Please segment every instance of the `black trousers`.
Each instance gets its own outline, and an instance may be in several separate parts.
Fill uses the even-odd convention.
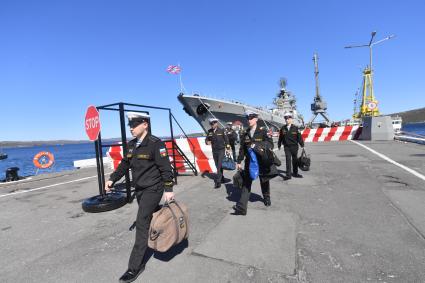
[[[251,190],[252,184],[252,180],[249,175],[249,171],[245,169],[245,171],[243,185],[242,189],[241,196],[236,206],[243,211],[247,211],[248,202],[250,197]],[[260,183],[262,194],[264,199],[270,199],[270,180],[266,181],[262,180],[262,178],[260,175]]]
[[[222,163],[225,156],[225,149],[221,149],[223,150],[214,150],[213,153],[213,158],[217,169],[217,173],[215,182],[220,183],[223,177],[223,172]]]
[[[297,158],[298,150],[298,145],[295,145],[291,146],[285,146],[284,149],[286,160],[286,173],[289,178],[291,176],[291,172],[296,175],[297,173],[298,175],[298,156]],[[291,158],[292,160],[292,171],[291,168]]]
[[[230,146],[232,151],[233,159],[236,163],[236,153],[235,146],[235,142],[231,143],[233,142],[230,142]]]
[[[164,188],[162,183],[140,190],[136,190],[136,195],[139,207],[138,210],[136,222],[136,232],[135,241],[130,257],[129,261],[128,268],[133,270],[137,270],[141,267],[143,263],[143,259],[147,248],[148,242],[148,236],[152,215],[159,204],[163,194]]]

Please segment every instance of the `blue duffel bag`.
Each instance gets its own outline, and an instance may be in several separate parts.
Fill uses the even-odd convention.
[[[249,172],[251,179],[254,180],[259,176],[259,165],[256,154],[252,148],[249,148],[248,151],[250,157]]]
[[[230,154],[226,154],[224,160],[223,158],[222,166],[223,170],[234,170],[236,169],[236,165],[234,160],[233,159]]]

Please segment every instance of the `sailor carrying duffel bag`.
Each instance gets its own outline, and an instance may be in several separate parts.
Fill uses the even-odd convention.
[[[184,204],[178,203],[174,200],[165,203],[160,210],[154,213],[151,222],[149,231],[148,246],[156,251],[165,252],[173,246],[178,244],[189,237],[189,226],[188,209]]]
[[[301,170],[305,171],[309,171],[310,167],[311,161],[310,157],[307,155],[304,148],[302,148],[302,152],[300,157],[298,159],[298,166]]]

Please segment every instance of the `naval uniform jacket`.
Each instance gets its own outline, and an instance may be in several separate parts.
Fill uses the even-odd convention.
[[[229,141],[227,136],[224,130],[220,128],[217,128],[214,132],[214,129],[210,128],[207,133],[206,142],[209,141],[211,142],[212,150],[216,152],[225,149],[226,147],[229,148]]]
[[[225,132],[229,140],[229,143],[234,145],[237,139],[237,135],[235,131],[232,129],[228,129],[226,128]]]
[[[147,134],[139,146],[137,146],[137,140],[136,138],[128,142],[128,154],[124,157],[116,170],[111,174],[110,179],[114,183],[123,177],[127,171],[131,168],[133,186],[138,190],[153,186],[163,182],[165,192],[173,192],[173,173],[166,148],[164,142],[157,137]]]
[[[304,142],[300,132],[297,126],[296,126],[292,124],[291,125],[288,131],[288,129],[286,125],[282,126],[282,127],[279,132],[278,147],[279,148],[280,148],[282,144],[286,147],[291,146],[298,146],[299,143],[303,148],[304,146]]]
[[[245,170],[248,171],[249,169],[250,158],[248,150],[253,144],[255,145],[253,149],[257,154],[258,149],[259,150],[265,149],[269,149],[273,150],[273,146],[274,147],[272,138],[268,135],[267,131],[262,127],[257,126],[257,127],[252,137],[250,135],[250,130],[249,128],[241,134],[239,153],[237,160],[238,165],[245,159]],[[275,176],[275,174],[277,171],[276,167],[273,165],[270,167],[265,168],[260,165],[259,172],[260,176],[264,176],[271,175]]]

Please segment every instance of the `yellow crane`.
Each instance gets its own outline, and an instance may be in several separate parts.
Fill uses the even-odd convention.
[[[379,116],[380,114],[378,106],[378,102],[375,97],[373,87],[373,80],[372,57],[372,50],[373,46],[395,37],[393,34],[385,38],[375,42],[373,40],[376,34],[376,30],[371,33],[371,38],[369,44],[360,45],[356,45],[346,46],[345,48],[369,47],[370,59],[370,64],[365,68],[363,72],[362,95],[362,100],[359,111],[360,112],[354,113],[353,118],[356,119],[362,118],[368,116]]]

